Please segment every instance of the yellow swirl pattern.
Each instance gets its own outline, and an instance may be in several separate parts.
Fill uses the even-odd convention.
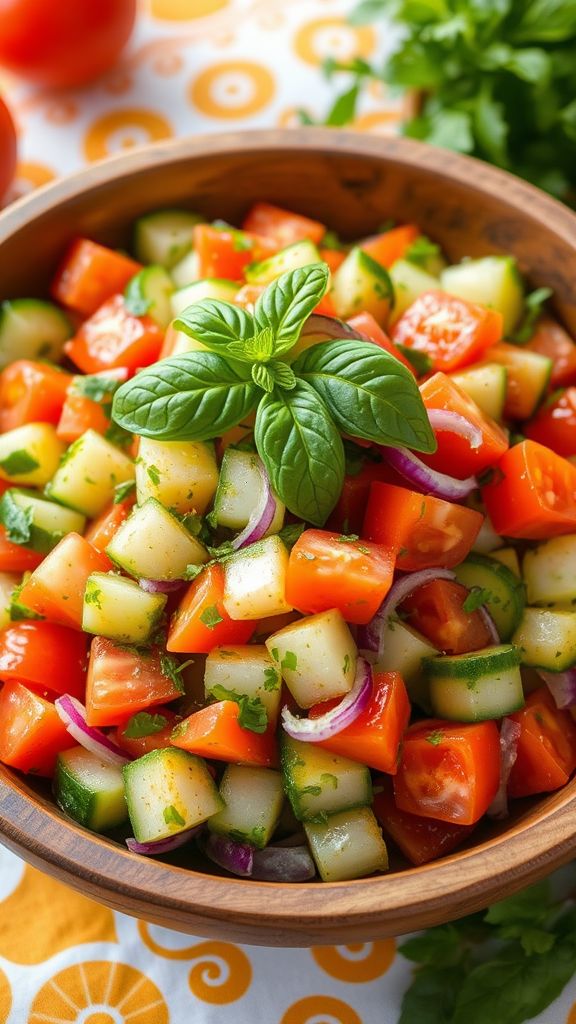
[[[313,947],[311,953],[317,965],[330,976],[336,979],[350,983],[364,983],[372,981],[386,973],[394,961],[396,950],[394,939],[389,939],[376,942],[363,944],[354,944],[342,947],[331,946]]]
[[[351,1006],[339,999],[326,995],[312,995],[302,999],[295,1003],[289,1008],[281,1019],[280,1024],[363,1024],[362,1020]]]
[[[252,969],[249,959],[240,947],[226,942],[207,941],[176,948],[169,948],[156,941],[150,933],[150,926],[141,920],[138,924],[139,935],[146,947],[155,954],[168,960],[189,961],[196,961],[189,973],[188,981],[192,993],[198,998],[205,1002],[218,1005],[223,1005],[240,1000],[250,986],[252,979]]]

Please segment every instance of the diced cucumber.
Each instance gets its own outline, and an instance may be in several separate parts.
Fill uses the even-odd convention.
[[[238,286],[236,282],[225,279],[210,278],[197,281],[175,291],[171,297],[171,308],[173,317],[179,317],[187,307],[205,299],[213,299],[233,302],[238,290]],[[201,342],[197,342],[199,348],[206,348]]]
[[[123,767],[128,812],[136,841],[144,843],[164,839],[193,827],[205,821],[223,808],[223,802],[204,760],[181,749],[170,747],[153,751]]]
[[[233,448],[227,448],[223,455],[217,491],[214,500],[214,515],[217,525],[240,531],[246,526],[261,497],[263,484],[262,464],[257,454],[238,450]],[[266,535],[278,533],[283,526],[285,510],[283,503],[276,498],[276,511]]]
[[[143,437],[140,441],[136,470],[137,502],[142,505],[148,497],[154,497],[167,508],[179,514],[195,512],[202,515],[214,497],[218,482],[218,468],[213,445],[202,441],[158,441]]]
[[[338,317],[346,319],[362,311],[370,312],[380,324],[385,323],[394,304],[394,289],[389,275],[386,269],[358,246],[350,250],[344,261],[333,275],[331,297]]]
[[[496,310],[502,314],[504,335],[509,335],[517,324],[522,314],[524,303],[524,292],[523,283],[514,258],[510,256],[490,256],[481,258],[465,260],[459,264],[445,268],[440,275],[442,290],[461,298]]]
[[[474,594],[475,592],[492,617],[501,640],[508,641],[521,621],[526,601],[523,581],[505,566],[493,558],[481,554],[471,553],[466,560],[454,569],[457,579]]]
[[[188,531],[179,520],[154,498],[148,498],[144,504],[136,508],[115,533],[106,550],[107,555],[122,568],[133,576],[159,580],[183,579],[188,564],[201,565],[209,560],[208,551]]]
[[[561,672],[569,668],[576,663],[576,611],[549,610],[527,607],[520,624],[513,636],[512,641],[520,650],[522,663],[548,671]]]
[[[11,613],[15,603],[17,603],[17,596],[16,588],[20,589],[20,574],[5,572],[0,572],[0,630],[4,629],[10,622],[12,617]]]
[[[439,653],[425,638],[401,621],[390,618],[387,624],[383,639],[382,650],[374,666],[376,672],[399,672],[405,682],[411,702],[417,703],[423,710],[430,712],[429,690],[428,682],[424,672],[422,662],[424,658],[433,657]]]
[[[386,846],[378,822],[370,808],[362,808],[331,816],[325,824],[305,824],[304,828],[312,854],[322,880],[326,882],[336,882],[365,877],[376,872],[385,872],[388,867],[388,858]]]
[[[141,589],[136,582],[112,573],[95,572],[88,577],[84,597],[82,627],[84,631],[124,643],[138,644],[146,642],[155,631],[158,625],[167,600],[166,595],[148,593]]]
[[[128,811],[125,798],[124,783],[121,768],[104,760],[79,745],[58,754],[54,779],[54,794],[59,807],[80,824],[96,832],[106,832],[123,824],[128,819]]]
[[[231,647],[216,647],[209,653],[205,664],[204,683],[206,699],[219,699],[213,695],[214,687],[220,686],[246,696],[259,699],[266,709],[269,724],[275,725],[279,714],[281,699],[281,677],[278,669],[264,645],[251,644]]]
[[[498,422],[502,419],[507,390],[507,372],[506,367],[497,363],[485,363],[477,366],[473,366],[463,371],[451,374],[451,378],[479,407],[485,414]]]
[[[30,540],[26,545],[36,551],[45,554],[52,550],[65,535],[72,532],[82,534],[86,524],[86,518],[81,514],[56,503],[45,499],[30,491],[14,489],[9,489],[6,493],[8,497],[16,506],[31,516],[30,531]]]
[[[372,787],[369,769],[364,765],[323,749],[317,744],[298,741],[282,733],[280,741],[282,769],[285,789],[298,821],[323,821],[327,815],[357,807],[368,806],[372,800]]]
[[[504,342],[500,342],[489,349],[490,362],[500,364],[506,368],[507,376],[506,398],[504,408],[504,417],[521,420],[529,418],[533,414],[540,402],[549,383],[552,367],[552,360],[548,357],[524,348]]]
[[[556,608],[574,609],[576,602],[576,535],[567,535],[553,538],[533,549],[526,551],[523,562],[523,573],[526,585],[528,602],[532,605],[539,605]]]
[[[284,801],[284,794],[281,774],[271,769],[241,765],[228,765],[221,780],[219,791],[225,807],[209,819],[208,826],[210,831],[227,836],[236,841],[249,844],[262,850],[270,841],[277,825]]]
[[[510,570],[516,577],[521,578],[521,572],[519,559],[516,550],[512,547],[507,547],[491,552],[491,558],[499,562]]]
[[[292,606],[287,603],[285,595],[289,554],[286,547],[280,537],[275,535],[263,539],[242,549],[225,560],[224,567],[224,582],[223,605],[230,618],[237,620],[251,620],[274,616],[292,610]]]
[[[456,656],[441,656],[425,660],[424,665],[430,684],[430,696],[433,712],[438,717],[461,722],[473,722],[499,718],[512,713],[523,706],[524,699],[520,669],[520,653],[513,645],[500,645]]]
[[[193,250],[183,257],[176,265],[171,268],[171,276],[177,289],[182,288],[199,279],[199,261],[198,254]]]
[[[65,342],[74,334],[70,321],[58,307],[49,302],[33,299],[20,298],[0,303],[0,370],[17,359],[42,359],[58,362],[62,355]]]
[[[70,446],[59,467],[46,487],[46,494],[52,499],[78,511],[91,518],[100,514],[106,506],[112,502],[116,485],[135,479],[135,467],[133,461],[123,452],[95,431],[91,429],[87,431]]]
[[[161,328],[166,329],[172,318],[171,296],[174,291],[174,284],[168,272],[161,265],[152,265],[145,268],[137,273],[128,283],[124,292],[126,305],[129,311],[138,316],[146,315],[152,318]]]
[[[145,264],[159,264],[169,270],[187,255],[192,246],[194,227],[204,219],[199,215],[188,211],[173,209],[157,210],[136,220],[134,232],[134,249],[137,260]]]
[[[488,516],[486,514],[472,548],[473,551],[482,554],[492,554],[494,550],[502,547],[503,541],[501,536],[496,533]]]
[[[389,275],[393,285],[395,300],[390,319],[391,323],[395,322],[413,303],[421,294],[431,290],[437,290],[441,287],[439,279],[409,261],[401,259],[395,262],[390,269]]]
[[[55,426],[47,423],[32,422],[8,431],[0,436],[0,478],[18,484],[42,487],[47,483],[56,471],[66,447],[64,443],[57,438]]]
[[[334,609],[297,620],[267,638],[266,645],[294,698],[301,708],[308,708],[317,703],[345,695],[353,686],[356,670],[357,648],[349,628],[338,609]]]
[[[318,248],[310,240],[301,240],[283,249],[274,255],[262,261],[249,264],[245,272],[247,283],[254,284],[267,285],[286,272],[294,270],[313,263],[321,262],[321,257]]]

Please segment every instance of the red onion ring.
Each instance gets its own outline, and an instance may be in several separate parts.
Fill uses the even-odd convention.
[[[388,463],[417,489],[426,494],[430,494],[438,498],[456,501],[466,498],[470,493],[478,487],[478,482],[475,476],[471,476],[463,480],[458,479],[432,469],[407,448],[382,446],[380,450]]]
[[[518,742],[521,732],[520,724],[506,717],[502,721],[500,732],[500,778],[498,790],[487,811],[487,815],[494,819],[501,820],[508,817],[508,809],[507,786],[512,769],[517,758]]]
[[[481,429],[477,426],[458,413],[450,410],[428,409],[427,411],[429,420],[432,427],[436,432],[447,432],[456,434],[468,440],[472,449],[477,449],[482,443],[483,437]]]
[[[420,587],[437,579],[444,579],[455,580],[455,575],[451,570],[439,568],[432,568],[411,573],[396,580],[393,584],[387,596],[371,621],[365,626],[359,627],[357,636],[359,648],[366,650],[379,653],[382,648],[385,629],[388,621],[398,605]]]
[[[311,314],[306,321],[300,333],[300,338],[307,338],[320,336],[328,340],[336,340],[340,339],[370,342],[370,339],[360,333],[348,324],[334,317],[318,314]]]
[[[264,881],[294,883],[305,882],[315,877],[316,873],[314,862],[306,845],[290,847],[282,847],[270,846],[262,850],[255,850],[253,857],[253,868],[251,878]]]
[[[482,605],[477,610],[480,614],[488,631],[489,631],[492,643],[498,645],[502,642],[492,616],[486,607]]]
[[[204,825],[198,825],[185,830],[167,838],[151,842],[141,843],[132,837],[126,838],[126,845],[131,852],[143,855],[156,855],[168,853],[184,845],[200,832]]]
[[[564,672],[556,673],[538,670],[538,674],[546,684],[555,702],[558,709],[564,709],[576,706],[576,668],[572,668]]]
[[[182,579],[172,580],[157,580],[141,578],[138,582],[141,589],[146,592],[154,594],[168,594],[179,590],[188,585],[187,581]]]
[[[360,657],[358,660],[354,685],[336,707],[316,719],[300,719],[293,715],[286,705],[282,711],[282,722],[284,730],[292,738],[307,742],[320,742],[326,740],[339,733],[354,721],[369,703],[372,687],[372,668],[365,659]]]
[[[210,860],[231,873],[241,877],[251,877],[253,868],[254,848],[250,845],[236,842],[224,836],[209,833],[202,845],[203,850]]]
[[[68,732],[83,747],[108,762],[120,766],[126,764],[131,760],[121,748],[99,729],[88,725],[86,719],[86,709],[77,699],[68,694],[56,698],[55,707],[58,715],[65,725]]]
[[[265,534],[273,521],[277,506],[276,500],[272,492],[268,475],[262,463],[258,459],[258,467],[262,481],[261,493],[257,504],[253,510],[246,526],[242,531],[232,542],[233,549],[239,549],[260,540]]]

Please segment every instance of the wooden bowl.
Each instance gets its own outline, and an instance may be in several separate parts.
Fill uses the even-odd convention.
[[[315,128],[233,134],[164,143],[115,158],[35,192],[0,215],[0,298],[43,292],[67,241],[82,233],[113,245],[127,244],[130,223],[143,212],[166,205],[185,206],[237,223],[253,200],[266,199],[318,218],[350,239],[375,231],[386,218],[416,222],[443,246],[451,259],[497,252],[514,254],[534,286],[552,286],[559,316],[576,333],[576,216],[531,186],[481,163],[416,143]],[[475,911],[535,881],[575,853],[576,780],[555,794],[530,802],[515,801],[512,818],[498,826],[482,825],[467,847],[437,862],[416,869],[398,861],[392,874],[344,883],[291,885],[252,882],[219,876],[183,851],[175,864],[135,856],[113,841],[90,833],[63,816],[52,802],[48,788],[0,767],[0,837],[6,845],[43,870],[114,908],[184,932],[266,945],[304,945],[358,941],[384,937],[435,924]]]

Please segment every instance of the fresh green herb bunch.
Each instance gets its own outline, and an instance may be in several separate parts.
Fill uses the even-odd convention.
[[[256,410],[255,442],[276,493],[295,516],[322,526],[341,493],[345,469],[344,450],[340,431],[384,445],[403,445],[422,452],[434,452],[436,443],[415,379],[398,360],[370,342],[348,339],[315,344],[290,364],[285,358],[297,342],[305,322],[326,291],[330,274],[325,263],[317,263],[286,273],[270,284],[259,298],[252,314],[227,302],[207,299],[188,307],[175,322],[176,327],[204,345],[205,349],[162,360],[122,385],[114,395],[113,416],[119,426],[136,434],[161,440],[206,440],[222,434]]]
[[[364,0],[352,11],[351,20],[358,25],[386,16],[403,29],[395,50],[382,66],[374,67],[359,59],[348,65],[329,60],[326,71],[348,70],[352,75],[353,86],[337,98],[326,123],[343,124],[353,120],[362,85],[372,77],[401,88],[421,90],[424,96],[421,112],[405,124],[406,135],[461,152],[473,154],[520,175],[561,198],[574,200],[576,188],[576,0]]]

